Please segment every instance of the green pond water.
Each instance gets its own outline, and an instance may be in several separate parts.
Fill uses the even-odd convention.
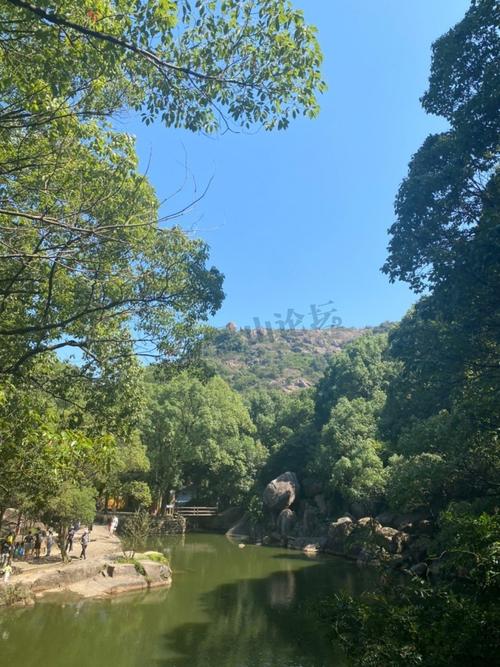
[[[331,592],[342,590],[357,594],[374,586],[377,572],[334,557],[309,557],[301,553],[282,549],[250,546],[242,549],[223,536],[210,534],[190,534],[184,538],[167,538],[159,545],[170,558],[174,574],[173,587],[147,593],[131,594],[104,601],[46,600],[32,608],[7,610],[0,613],[0,665],[67,667],[328,667],[345,665],[341,651],[322,636],[311,611],[317,598]]]

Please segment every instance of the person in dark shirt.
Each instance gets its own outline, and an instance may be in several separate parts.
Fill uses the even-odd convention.
[[[71,527],[68,533],[66,547],[67,552],[71,552],[73,548],[73,543],[75,534],[75,530],[74,527]]]

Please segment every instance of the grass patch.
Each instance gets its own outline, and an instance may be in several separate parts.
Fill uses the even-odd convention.
[[[148,560],[165,565],[169,565],[169,561],[168,558],[163,554],[164,553],[151,551],[152,552],[147,552],[143,555],[146,556]]]

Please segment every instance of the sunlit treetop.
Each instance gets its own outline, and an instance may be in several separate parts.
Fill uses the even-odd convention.
[[[111,113],[125,107],[139,109],[146,124],[159,117],[166,126],[184,127],[194,131],[212,132],[237,127],[285,128],[296,115],[316,116],[319,110],[317,97],[325,88],[320,71],[322,57],[314,27],[307,25],[301,11],[293,8],[289,0],[227,0],[223,1],[189,0],[85,0],[78,2],[71,0],[45,1],[5,0],[0,8],[0,40],[2,47],[0,58],[0,88],[10,91],[12,105],[32,113],[70,106],[79,113]]]

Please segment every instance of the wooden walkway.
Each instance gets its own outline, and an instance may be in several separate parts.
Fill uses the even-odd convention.
[[[186,518],[191,517],[202,517],[215,516],[218,512],[218,508],[213,506],[210,507],[206,506],[176,506],[174,512]]]

